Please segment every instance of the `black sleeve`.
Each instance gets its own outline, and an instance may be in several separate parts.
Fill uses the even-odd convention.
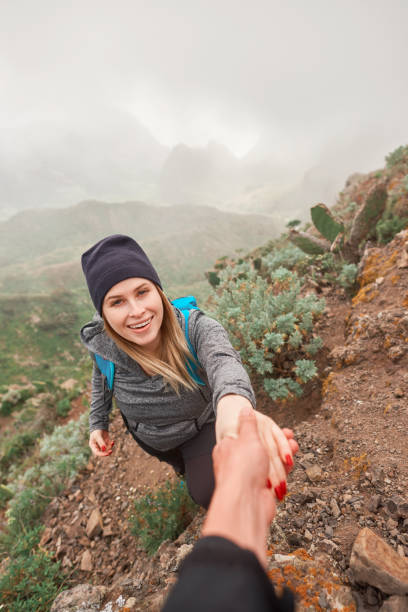
[[[285,591],[281,599],[277,597],[271,582],[255,555],[248,550],[243,549],[222,537],[211,536],[200,539],[181,565],[178,580],[169,595],[162,612],[293,612],[294,608],[294,597],[289,591]]]

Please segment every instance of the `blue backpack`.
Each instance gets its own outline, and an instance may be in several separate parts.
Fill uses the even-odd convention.
[[[199,376],[197,372],[198,359],[195,351],[190,341],[188,333],[188,322],[190,311],[195,310],[199,310],[196,300],[194,296],[188,296],[175,299],[171,303],[181,311],[185,319],[185,337],[190,351],[195,361],[188,359],[187,368],[190,375],[197,384],[202,385],[206,385]],[[99,355],[95,353],[95,361],[100,371],[106,378],[109,390],[112,390],[114,381],[115,371],[115,363],[105,359]]]

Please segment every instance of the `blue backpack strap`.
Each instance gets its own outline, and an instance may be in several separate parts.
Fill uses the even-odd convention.
[[[195,296],[186,296],[172,300],[172,304],[181,311],[185,319],[185,337],[190,351],[197,363],[195,363],[191,360],[188,360],[187,367],[189,374],[198,385],[205,386],[205,384],[199,376],[197,372],[197,368],[198,358],[195,350],[190,341],[188,330],[188,324],[190,311],[195,310],[199,310]]]
[[[113,390],[113,386],[115,371],[115,364],[110,361],[105,359],[96,353],[94,354],[96,363],[100,371],[106,378],[109,390]]]

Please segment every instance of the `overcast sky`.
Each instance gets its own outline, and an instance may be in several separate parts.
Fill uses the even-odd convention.
[[[93,115],[100,109],[120,108],[132,112],[165,146],[182,142],[192,145],[204,144],[211,139],[221,141],[238,155],[243,155],[259,140],[267,142],[272,154],[283,160],[297,154],[313,157],[316,152],[345,134],[379,131],[378,165],[389,150],[408,141],[408,0],[126,0],[0,0],[0,127],[25,126],[39,119]]]

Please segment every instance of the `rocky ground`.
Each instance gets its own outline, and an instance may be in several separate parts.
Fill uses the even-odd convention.
[[[259,392],[259,407],[281,424],[293,427],[301,448],[289,480],[289,493],[279,507],[268,544],[268,572],[278,588],[285,583],[297,592],[300,610],[408,610],[408,456],[407,443],[408,421],[408,234],[405,230],[383,249],[366,249],[360,276],[360,290],[351,302],[333,289],[324,289],[327,307],[318,327],[327,348],[319,357],[320,381],[309,387],[306,397],[296,403],[277,405]],[[48,509],[42,545],[61,559],[63,567],[71,572],[70,587],[81,584],[55,602],[53,610],[159,610],[169,588],[175,580],[178,565],[198,537],[203,514],[199,514],[184,534],[174,543],[164,542],[152,560],[146,556],[129,533],[127,517],[134,497],[172,477],[170,468],[143,453],[125,433],[120,417],[116,415],[112,424],[116,445],[114,455],[102,461],[92,460],[64,494],[54,500]],[[71,607],[65,602],[71,596]]]

